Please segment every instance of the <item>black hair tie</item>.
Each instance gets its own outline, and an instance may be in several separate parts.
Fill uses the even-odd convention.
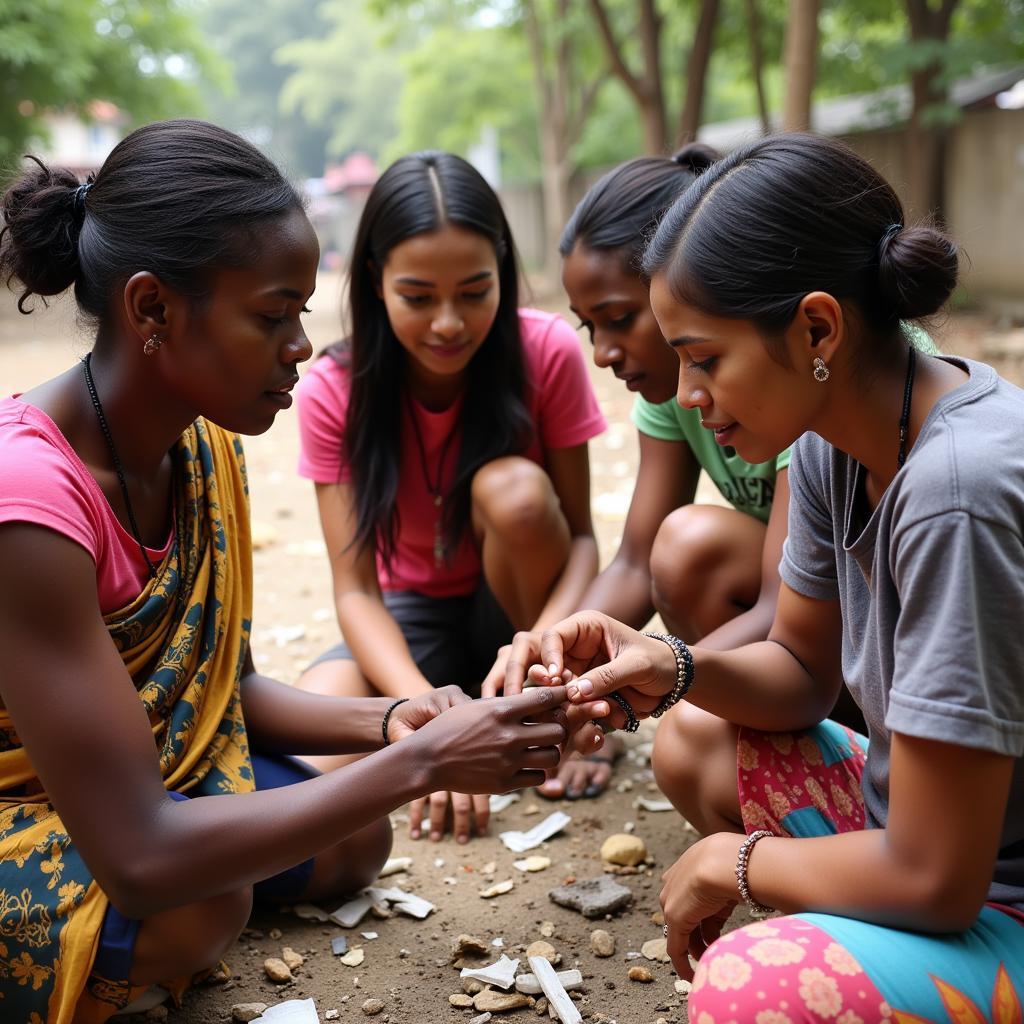
[[[891,223],[883,234],[878,246],[880,254],[885,252],[893,240],[903,229],[903,224],[899,223]]]
[[[88,192],[92,186],[93,182],[91,174],[89,179],[75,189],[72,195],[73,210],[76,218],[80,224],[84,218],[85,212],[85,200]]]

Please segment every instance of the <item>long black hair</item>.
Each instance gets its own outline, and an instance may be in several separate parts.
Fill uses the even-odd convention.
[[[624,264],[630,271],[639,273],[643,250],[655,230],[659,219],[681,193],[720,156],[715,150],[703,143],[689,143],[670,158],[664,156],[635,158],[616,167],[604,175],[591,187],[575,209],[564,228],[559,244],[559,252],[564,258],[570,254],[577,242],[591,250],[621,250]]]
[[[102,326],[118,289],[137,271],[148,270],[199,305],[208,294],[210,274],[213,269],[251,264],[261,223],[303,206],[300,196],[271,161],[239,136],[207,122],[182,119],[151,123],[132,132],[113,149],[94,178],[81,184],[75,173],[65,168],[49,167],[37,158],[4,193],[1,210],[5,226],[0,236],[0,278],[23,283],[18,308],[24,314],[32,311],[26,304],[31,295],[54,296],[74,285],[77,304],[86,318]]]
[[[902,204],[893,189],[869,163],[841,143],[813,135],[796,133],[771,136],[739,149],[710,168],[688,188],[665,215],[644,256],[643,267],[648,277],[663,271],[672,296],[710,315],[749,320],[760,329],[768,350],[778,362],[787,362],[778,335],[792,320],[804,295],[822,289],[841,302],[853,304],[867,329],[865,341],[883,345],[900,337],[899,323],[937,313],[955,287],[958,273],[958,248],[954,242],[931,225],[905,226]]]
[[[482,465],[500,456],[521,452],[532,439],[533,428],[526,402],[527,379],[521,343],[518,308],[518,268],[511,232],[498,197],[479,173],[463,159],[445,152],[427,151],[400,158],[383,173],[372,189],[360,219],[352,252],[349,287],[350,337],[327,351],[351,370],[343,452],[353,477],[357,522],[352,543],[362,550],[376,549],[387,566],[394,554],[398,527],[396,500],[399,482],[402,409],[408,356],[394,335],[379,288],[379,274],[393,248],[404,240],[451,224],[476,232],[491,241],[498,263],[499,306],[490,332],[469,363],[461,413],[461,442],[454,484],[445,508],[444,527],[448,550],[453,552],[470,519],[472,477]]]

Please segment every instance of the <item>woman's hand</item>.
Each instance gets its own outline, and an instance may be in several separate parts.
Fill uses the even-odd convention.
[[[390,742],[396,742],[411,734],[451,708],[471,702],[471,698],[458,686],[451,685],[432,689],[428,692],[419,694],[394,708],[389,719],[388,733]]]
[[[705,949],[717,939],[739,898],[735,878],[735,865],[743,836],[731,833],[718,833],[701,840],[689,848],[662,876],[664,884],[660,894],[660,900],[666,924],[667,951],[680,978],[692,980],[693,971],[688,958],[700,959]]]

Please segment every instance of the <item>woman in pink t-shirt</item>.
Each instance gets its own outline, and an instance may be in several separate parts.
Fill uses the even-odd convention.
[[[451,682],[472,693],[491,690],[504,673],[495,656],[516,630],[542,628],[574,608],[597,569],[597,551],[590,514],[588,440],[604,428],[575,332],[559,317],[518,307],[518,268],[510,230],[497,196],[473,167],[450,153],[426,152],[401,158],[384,172],[367,200],[355,239],[349,283],[351,334],[316,362],[300,385],[301,474],[314,481],[332,571],[337,614],[345,641],[318,658],[298,684],[320,694],[412,697]],[[487,800],[453,797],[454,831],[460,842],[469,839],[473,815],[479,830],[487,825]],[[447,792],[430,798],[430,836],[441,838],[449,805]],[[424,809],[418,802],[411,817],[412,834],[419,835]]]

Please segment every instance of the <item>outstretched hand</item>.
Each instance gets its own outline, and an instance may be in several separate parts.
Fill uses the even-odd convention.
[[[436,688],[411,698],[394,708],[389,721],[388,732],[390,741],[395,742],[411,734],[451,708],[471,702],[471,698],[458,686],[451,685]]]

